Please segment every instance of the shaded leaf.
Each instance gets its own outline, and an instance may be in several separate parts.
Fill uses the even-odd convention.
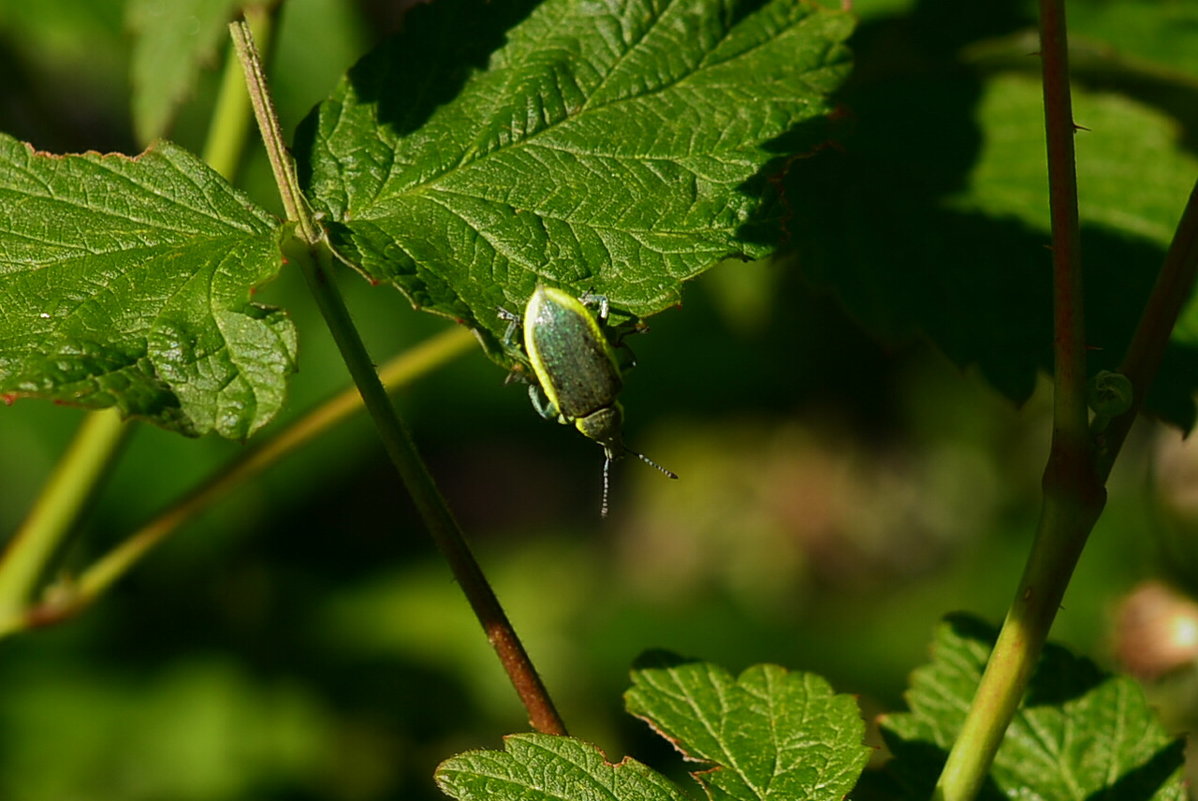
[[[226,37],[225,26],[241,4],[241,0],[131,0],[127,7],[128,24],[135,36],[131,55],[132,117],[139,141],[146,143],[165,135],[177,108],[192,92],[201,67],[215,60],[218,44]]]
[[[801,267],[813,282],[834,290],[857,319],[879,336],[896,341],[924,333],[959,365],[975,365],[996,388],[1018,403],[1030,396],[1038,374],[1051,369],[1051,259],[1041,91],[1033,76],[1002,72],[984,82],[967,74],[933,84],[915,80],[860,89],[851,99],[861,136],[845,138],[843,151],[798,165],[791,176],[796,187],[793,232]],[[1077,138],[1083,264],[1086,271],[1087,339],[1091,372],[1117,368],[1198,171],[1198,160],[1183,150],[1175,122],[1152,108],[1118,95],[1076,92],[1074,117],[1087,128]],[[1192,304],[1185,311],[1148,402],[1148,409],[1187,429],[1194,424],[1193,394],[1198,388],[1198,312]],[[922,116],[900,118],[901,108],[917,99],[933,108]]]
[[[1183,741],[1171,738],[1163,729],[1137,683],[1128,678],[1105,675],[1090,662],[1051,644],[1045,649],[1022,706],[1011,725],[1000,748],[982,797],[1061,801],[1106,797],[1180,801],[1186,797],[1181,777]],[[932,662],[914,672],[906,698],[911,712],[887,716],[882,722],[882,734],[894,757],[886,769],[906,798],[930,798],[932,785],[961,726],[997,632],[972,618],[953,616],[937,629]]]

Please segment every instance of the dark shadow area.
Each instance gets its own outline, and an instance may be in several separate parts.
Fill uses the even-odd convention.
[[[1156,751],[1148,761],[1122,775],[1109,787],[1091,794],[1086,801],[1102,801],[1106,799],[1118,799],[1118,801],[1148,801],[1156,796],[1168,780],[1184,763],[1185,741],[1181,737]]]
[[[1018,221],[951,207],[953,194],[965,189],[981,144],[974,117],[984,77],[956,61],[970,34],[986,38],[1017,30],[1029,22],[1015,11],[954,29],[941,18],[941,3],[921,5],[915,15],[863,25],[853,41],[859,59],[853,77],[839,97],[843,111],[828,124],[825,144],[789,164],[781,189],[782,250],[812,285],[836,296],[855,320],[883,342],[900,343],[926,335],[959,366],[976,366],[993,386],[1018,404],[1029,397],[1041,372],[1051,372],[1051,236]],[[1087,323],[1090,371],[1117,368],[1165,254],[1157,244],[1093,225],[1082,230],[1082,250],[1086,269]],[[1193,422],[1198,350],[1171,344],[1149,398],[1148,411],[1187,428]]]
[[[439,0],[435,3],[417,5],[405,14],[400,32],[365,55],[347,74],[347,79],[360,102],[377,104],[375,115],[378,123],[390,127],[397,138],[421,128],[437,108],[456,97],[472,74],[486,67],[492,53],[503,45],[509,30],[528,16],[538,4],[535,0],[500,0],[496,2],[479,2],[475,0]],[[313,109],[297,127],[293,148],[301,182],[306,187],[311,186],[312,166],[322,104]]]
[[[21,58],[19,51],[0,39],[0,126],[0,131],[31,144],[38,150],[55,153],[78,153],[86,151],[136,153],[142,149],[136,145],[128,120],[105,105],[105,98],[93,98],[84,83],[66,90],[59,86],[48,82]]]
[[[933,789],[947,759],[948,751],[932,742],[921,740],[905,741],[883,728],[880,732],[892,758],[879,770],[865,772],[851,796],[856,801],[869,801],[885,799],[925,799],[933,797]],[[977,801],[1001,801],[1007,797],[988,776],[976,797]]]

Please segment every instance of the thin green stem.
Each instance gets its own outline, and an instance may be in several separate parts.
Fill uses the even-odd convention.
[[[236,50],[231,48],[227,55],[202,157],[207,164],[231,182],[238,169],[252,121],[252,109]],[[243,12],[256,40],[265,49],[272,33],[273,16],[265,6],[248,5]]]
[[[307,208],[295,168],[286,146],[269,91],[264,70],[252,30],[245,21],[236,21],[230,24],[230,31],[237,57],[241,66],[253,110],[259,127],[288,221],[296,223],[301,240],[308,246],[314,246],[323,240],[322,232]]]
[[[365,347],[331,275],[333,255],[304,202],[294,166],[286,150],[248,26],[235,22],[230,28],[246,74],[247,83],[267,151],[289,219],[296,221],[302,246],[290,245],[287,254],[303,273],[387,451],[438,548],[442,552],[528,712],[533,728],[546,733],[565,734],[565,727],[516,633],[465,541],[464,535],[441,495],[382,386]]]
[[[1064,589],[1102,505],[1102,497],[1088,479],[1075,494],[1060,491],[1068,485],[1046,478],[1046,497],[1033,552],[963,730],[954,747],[937,789],[942,799],[966,799],[976,793],[1031,676],[1041,646],[1064,593]],[[1131,381],[1134,391],[1132,407],[1103,426],[1093,425],[1090,432],[1097,445],[1092,457],[1097,466],[1082,473],[1104,484],[1152,383],[1170,335],[1198,277],[1198,183],[1192,191],[1169,250],[1119,371]],[[986,762],[968,756],[992,754]],[[1009,688],[1008,692],[994,692],[994,688]]]
[[[1054,355],[1055,388],[1052,443],[1043,482],[1044,500],[1036,535],[1020,584],[959,735],[950,752],[934,793],[938,801],[969,801],[977,795],[1027,687],[1082,549],[1105,503],[1105,489],[1096,469],[1086,405],[1085,337],[1075,163],[1064,0],[1040,0],[1040,30],[1053,243]]]
[[[117,457],[128,430],[116,409],[88,413],[70,446],[47,481],[24,522],[7,545],[0,563],[0,621],[20,617],[33,595],[50,559],[59,551],[64,540],[75,527],[81,515],[95,496]]]
[[[222,468],[202,484],[196,487],[87,568],[75,579],[62,581],[50,587],[43,602],[20,614],[0,616],[0,637],[28,627],[54,624],[78,615],[92,604],[151,550],[181,526],[237,489],[270,466],[362,408],[361,395],[351,387],[321,404],[276,434],[256,441],[231,464]],[[380,368],[380,378],[388,389],[393,391],[466,351],[473,345],[474,339],[466,329],[454,327],[399,355]]]
[[[116,410],[112,409],[89,414],[50,480],[46,484],[25,522],[9,542],[0,563],[0,635],[24,628],[26,608],[49,561],[61,548],[61,543],[75,527],[82,512],[97,494],[133,424],[122,424]],[[234,54],[226,64],[221,88],[205,151],[205,160],[226,178],[231,178],[236,169],[248,130],[250,108],[244,83],[240,78],[239,62]],[[269,34],[271,18],[264,7],[251,7],[246,14],[252,14],[255,31],[264,37]]]

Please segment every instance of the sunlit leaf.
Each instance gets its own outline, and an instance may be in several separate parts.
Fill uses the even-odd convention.
[[[94,154],[54,157],[0,134],[0,328],[0,393],[6,398],[37,397],[94,408],[117,406],[123,414],[145,418],[190,435],[216,431],[227,437],[244,438],[271,418],[282,403],[285,377],[293,368],[296,335],[283,312],[248,302],[252,288],[274,277],[280,265],[278,223],[187,152],[165,141],[137,157]]]
[[[736,0],[629,0],[611,4],[550,0],[535,7],[519,0],[441,0],[409,14],[402,35],[363,59],[302,129],[296,143],[315,205],[325,217],[336,249],[372,279],[395,284],[416,306],[468,322],[494,353],[505,330],[495,308],[521,309],[537,282],[606,294],[619,312],[646,316],[678,301],[680,284],[730,254],[763,255],[777,246],[781,236],[770,222],[770,170],[778,172],[784,155],[810,147],[821,133],[808,128],[831,108],[827,98],[847,74],[849,15],[790,0],[755,3]]]

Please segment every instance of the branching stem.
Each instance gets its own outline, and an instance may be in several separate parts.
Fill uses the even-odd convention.
[[[361,395],[351,387],[318,406],[274,435],[256,441],[231,464],[224,467],[152,519],[74,578],[65,578],[50,586],[43,600],[31,608],[0,616],[0,637],[34,626],[52,625],[78,615],[90,606],[155,547],[184,524],[302,445],[311,441],[362,407]],[[472,346],[475,340],[466,329],[455,327],[404,352],[380,368],[379,375],[385,386],[392,390],[407,383]]]
[[[935,791],[937,801],[970,801],[977,795],[1027,687],[1084,544],[1105,503],[1105,490],[1097,472],[1088,424],[1083,294],[1072,113],[1064,0],[1040,0],[1041,50],[1053,244],[1054,362],[1055,384],[1052,442],[1043,481],[1043,505],[1033,546],[1019,586],[961,731],[949,755]]]
[[[0,636],[24,629],[37,615],[37,608],[28,608],[51,559],[62,550],[62,543],[75,528],[83,512],[98,494],[134,424],[122,422],[116,408],[89,413],[80,426],[71,445],[44,486],[25,521],[9,542],[0,561]],[[232,180],[239,161],[249,123],[248,98],[235,59],[225,69],[204,152],[205,161],[227,179]],[[264,6],[251,6],[246,13],[252,15],[255,33],[260,37],[269,36],[271,16]]]
[[[979,792],[1008,727],[1025,692],[1077,561],[1105,502],[1105,481],[1151,386],[1173,328],[1192,291],[1198,271],[1198,183],[1194,187],[1157,280],[1119,371],[1131,381],[1134,394],[1130,409],[1114,418],[1087,424],[1085,354],[1077,200],[1063,0],[1041,0],[1041,36],[1053,234],[1055,355],[1056,387],[1052,446],[1044,477],[1043,507],[1033,547],[1023,576],[961,732],[950,753],[935,792],[939,801],[969,801]]]

